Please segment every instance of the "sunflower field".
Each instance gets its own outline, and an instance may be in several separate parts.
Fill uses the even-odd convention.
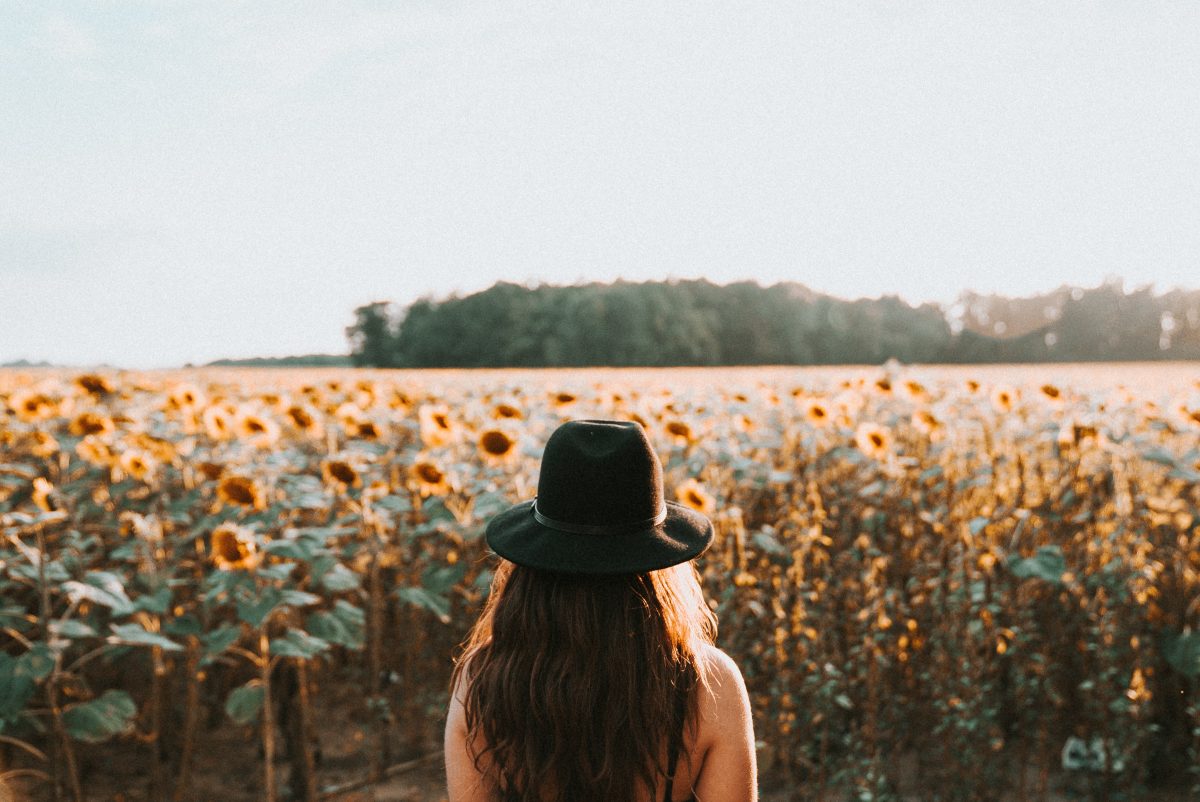
[[[477,613],[495,565],[481,536],[489,515],[535,494],[541,445],[558,423],[575,417],[638,420],[660,450],[669,495],[713,518],[718,539],[696,563],[720,623],[719,645],[740,664],[752,696],[762,785],[787,799],[898,800],[1200,799],[1200,368],[1169,364],[1141,372],[1110,367],[1017,369],[912,368],[511,371],[202,370],[167,372],[0,371],[0,800],[342,799],[438,752],[452,656]]]

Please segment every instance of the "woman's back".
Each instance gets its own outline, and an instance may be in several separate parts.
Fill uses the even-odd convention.
[[[685,727],[680,736],[680,748],[671,783],[671,799],[675,802],[698,800],[702,802],[741,802],[756,799],[757,778],[750,704],[742,675],[733,660],[714,646],[702,644],[698,651],[708,686],[696,687],[696,727]],[[445,736],[445,749],[450,802],[493,802],[498,798],[494,766],[486,758],[478,771],[469,753],[463,689],[458,687],[451,702]],[[660,785],[653,794],[642,786],[635,802],[659,802],[667,789]],[[665,765],[669,744],[662,744],[660,764]],[[476,742],[476,750],[484,745]]]

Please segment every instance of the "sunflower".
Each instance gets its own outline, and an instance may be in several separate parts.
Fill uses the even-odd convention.
[[[98,374],[82,374],[75,377],[73,381],[74,385],[83,391],[94,396],[99,396],[109,394],[113,392],[113,387],[107,378]]]
[[[322,463],[322,476],[325,483],[335,487],[340,491],[344,491],[351,487],[358,487],[362,485],[361,477],[353,465],[343,460],[327,460]]]
[[[420,459],[409,468],[410,479],[422,497],[446,495],[450,490],[448,475],[437,465],[428,459]]]
[[[71,434],[76,436],[97,435],[104,435],[111,434],[115,428],[113,421],[107,416],[89,410],[80,413],[71,420],[68,427]]]
[[[185,383],[174,386],[167,395],[167,410],[195,410],[204,404],[204,394],[192,384]]]
[[[411,410],[414,405],[414,401],[407,393],[402,390],[393,388],[387,402],[388,407],[402,414],[406,414]]]
[[[981,386],[977,380],[971,379],[967,379],[964,383],[965,388],[969,394],[973,394],[979,391]]]
[[[194,441],[181,440],[176,443],[166,439],[153,436],[144,432],[139,432],[129,438],[129,442],[137,447],[146,451],[158,461],[164,463],[170,463],[174,462],[179,453],[186,450],[190,444],[194,446]]]
[[[324,425],[316,409],[309,405],[297,403],[289,405],[286,409],[284,414],[287,421],[306,436],[312,439],[318,440],[323,438],[325,434]]]
[[[92,465],[103,467],[107,467],[113,462],[114,456],[108,444],[95,435],[87,435],[75,445],[75,453],[86,462]]]
[[[257,544],[253,531],[230,522],[226,522],[217,526],[211,534],[210,558],[217,568],[223,570],[251,570],[257,566],[261,559],[261,555],[257,549]]]
[[[908,397],[914,400],[919,401],[927,399],[929,394],[927,388],[919,382],[913,379],[906,379],[902,385]]]
[[[715,514],[716,508],[716,501],[695,478],[689,478],[677,486],[675,493],[678,502],[706,516],[711,516]]]
[[[422,440],[427,447],[445,446],[457,438],[457,429],[446,406],[421,405],[418,415]]]
[[[238,436],[257,448],[264,449],[271,448],[278,440],[280,433],[280,427],[273,419],[248,409],[240,409],[237,419],[236,426]]]
[[[47,432],[42,430],[35,430],[29,434],[29,449],[32,454],[39,457],[50,457],[60,451],[60,446],[56,438]]]
[[[8,405],[20,420],[27,422],[36,422],[56,416],[58,405],[54,399],[44,393],[31,390],[17,390],[8,397]]]
[[[241,506],[258,510],[264,509],[266,505],[265,495],[256,481],[249,477],[237,475],[231,475],[223,478],[217,488],[217,496],[225,504]]]
[[[678,445],[690,445],[696,441],[696,436],[691,426],[687,422],[676,419],[667,421],[664,425],[664,431],[672,441]]]
[[[225,440],[231,438],[235,432],[234,416],[227,406],[220,404],[214,404],[204,409],[201,418],[209,438],[216,440]]]
[[[883,376],[882,378],[876,379],[873,386],[880,395],[887,396],[891,396],[893,393],[893,386],[891,380]]]
[[[491,418],[498,420],[518,420],[523,419],[524,416],[520,409],[513,405],[501,402],[495,405],[491,412]]]
[[[1057,404],[1063,402],[1063,393],[1057,386],[1048,383],[1040,386],[1039,391],[1043,398],[1053,403]]]
[[[891,450],[891,438],[889,432],[877,424],[869,422],[864,422],[857,427],[855,434],[855,444],[862,452],[876,459],[880,459],[888,455]]]
[[[515,456],[517,441],[500,429],[489,429],[482,432],[477,440],[478,453],[487,461],[495,464],[509,461]]]
[[[201,461],[196,463],[195,467],[197,472],[207,480],[212,481],[220,478],[224,472],[224,467],[222,464],[208,461]]]
[[[913,413],[911,420],[912,426],[930,437],[942,432],[943,424],[932,412],[922,409]]]
[[[367,420],[360,420],[346,427],[347,436],[352,439],[366,440],[371,441],[379,440],[381,436],[379,428],[373,421]]]
[[[1003,413],[1011,412],[1015,405],[1018,398],[1018,393],[1014,388],[1003,386],[999,386],[993,389],[991,396],[991,400],[994,407],[998,412]]]
[[[810,398],[805,402],[804,411],[805,420],[811,425],[821,427],[828,425],[831,419],[830,411],[825,401],[818,398]]]
[[[1181,402],[1178,406],[1176,410],[1177,417],[1186,425],[1200,427],[1200,405],[1194,408],[1190,406],[1185,402]]]
[[[141,448],[127,448],[118,455],[116,464],[127,476],[147,483],[158,470],[158,462],[151,454]]]
[[[54,508],[51,501],[51,496],[54,492],[54,487],[46,478],[38,476],[33,481],[33,485],[32,500],[38,508],[45,512],[51,512]]]
[[[575,403],[578,399],[578,395],[565,391],[559,391],[551,394],[551,400],[554,407],[558,409],[563,409]]]

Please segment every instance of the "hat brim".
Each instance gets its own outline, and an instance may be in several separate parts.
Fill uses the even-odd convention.
[[[487,543],[500,557],[524,566],[548,571],[588,574],[624,574],[641,573],[673,566],[697,557],[711,545],[714,535],[713,524],[705,515],[675,502],[666,501],[667,517],[661,524],[638,531],[616,534],[574,534],[546,527],[537,521],[532,515],[533,499],[518,504],[494,516],[487,525],[485,533]]]

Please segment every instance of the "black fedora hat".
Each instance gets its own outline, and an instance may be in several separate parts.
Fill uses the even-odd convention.
[[[631,421],[575,420],[564,423],[551,434],[543,452],[536,498],[518,504],[492,517],[486,528],[486,542],[498,555],[523,566],[565,573],[600,574],[640,573],[676,565],[700,555],[713,541],[713,525],[705,515],[664,498],[662,464],[640,424]]]

